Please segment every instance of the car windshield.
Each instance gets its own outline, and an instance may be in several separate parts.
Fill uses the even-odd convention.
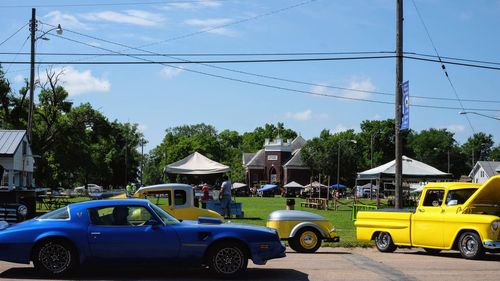
[[[179,221],[163,210],[159,207],[153,204],[150,204],[150,205],[154,211],[161,219],[165,224],[175,224],[180,223]]]
[[[44,214],[37,218],[40,220],[64,220],[69,219],[69,214],[68,207],[65,206],[65,207],[60,208],[51,212]]]

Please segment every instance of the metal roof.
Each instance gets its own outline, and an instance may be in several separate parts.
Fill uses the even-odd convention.
[[[12,155],[14,154],[21,143],[26,132],[25,130],[0,130],[0,155]]]

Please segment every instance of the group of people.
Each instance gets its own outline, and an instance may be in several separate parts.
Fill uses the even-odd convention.
[[[230,213],[230,209],[232,199],[231,196],[231,190],[232,184],[228,176],[224,175],[223,177],[223,181],[220,187],[220,190],[218,199],[220,200],[222,211],[223,209],[223,214],[225,218],[230,218],[231,214]],[[209,193],[209,186],[205,183],[202,188],[202,190],[203,194],[201,198],[202,202],[202,206],[204,207],[206,206],[206,202],[212,199],[214,199]]]

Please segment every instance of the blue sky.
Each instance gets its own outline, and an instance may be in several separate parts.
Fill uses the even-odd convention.
[[[362,120],[381,120],[394,117],[394,105],[342,99],[342,97],[392,103],[394,98],[395,79],[395,58],[385,59],[301,62],[216,64],[232,71],[196,64],[168,66],[155,64],[131,65],[55,65],[54,70],[64,69],[63,84],[70,93],[70,99],[76,104],[87,102],[113,120],[137,123],[149,142],[146,151],[161,143],[166,128],[185,124],[208,123],[220,131],[227,129],[245,132],[268,123],[282,122],[308,139],[319,135],[323,128],[334,132],[350,129],[358,130]],[[66,1],[23,1],[5,0],[0,2],[0,42],[13,34],[31,18],[31,7],[36,7],[40,30],[47,30],[60,23],[64,31],[62,37],[82,42],[78,43],[49,34],[50,41],[37,40],[37,53],[108,53],[102,49],[125,53],[141,53],[108,42],[113,42],[155,53],[172,54],[269,53],[395,51],[395,1],[383,0],[350,1],[346,0],[275,0],[127,1],[84,0]],[[410,95],[450,99],[444,100],[411,98],[410,127],[417,131],[430,128],[446,128],[454,133],[458,142],[463,144],[473,131],[492,134],[497,146],[500,142],[500,121],[469,113],[470,126],[465,115],[459,115],[461,105],[456,99],[456,93],[462,99],[488,101],[484,102],[462,101],[463,107],[490,116],[500,116],[500,71],[446,64],[455,93],[438,63],[405,59],[404,80],[410,80]],[[500,22],[500,1],[458,1],[414,0],[427,27],[436,48],[441,56],[490,61],[500,63],[500,38],[497,33]],[[435,55],[433,46],[428,38],[412,1],[406,0],[404,10],[404,51]],[[140,61],[133,57],[103,56],[99,57],[38,55],[36,61]],[[22,44],[30,33],[26,27],[0,47],[0,52],[29,52],[29,42]],[[3,67],[16,90],[29,75],[29,66],[3,63]],[[270,58],[260,56],[228,57],[176,56],[182,60],[217,60]],[[29,56],[0,54],[0,61],[29,61]],[[149,60],[177,61],[169,57],[145,57]],[[423,105],[456,108],[446,109],[419,107]],[[269,77],[309,83],[291,83]],[[343,90],[336,87],[367,91],[376,93]],[[41,65],[38,70],[41,74],[48,65]],[[106,5],[128,2],[132,5]]]

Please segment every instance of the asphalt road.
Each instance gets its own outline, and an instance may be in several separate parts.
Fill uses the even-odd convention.
[[[372,281],[381,280],[451,280],[455,281],[464,280],[500,280],[500,254],[489,254],[482,260],[474,261],[462,259],[457,252],[444,252],[437,256],[432,256],[419,249],[406,249],[398,250],[394,253],[380,253],[375,249],[321,248],[316,254],[298,254],[288,249],[286,258],[270,261],[264,266],[257,266],[249,262],[249,270],[238,280],[297,280],[301,281],[310,280],[368,280]],[[208,271],[201,269],[168,269],[118,268],[103,270],[92,268],[87,268],[71,277],[76,280],[215,280],[221,281],[210,275]],[[36,280],[44,280],[34,270],[32,266],[0,262],[0,279],[4,280],[13,279]]]

